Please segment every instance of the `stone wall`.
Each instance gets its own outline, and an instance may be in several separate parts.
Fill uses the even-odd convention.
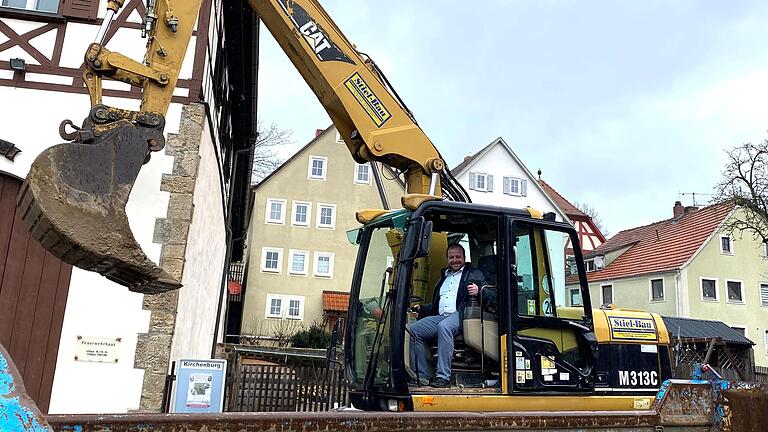
[[[199,154],[201,138],[205,119],[205,110],[203,104],[193,103],[183,107],[179,134],[169,134],[165,150],[166,154],[174,157],[172,174],[164,174],[161,184],[161,190],[170,193],[167,217],[156,219],[154,237],[154,242],[163,245],[159,265],[177,280],[181,280],[183,275],[188,234],[194,209],[193,197],[200,158]],[[169,369],[170,355],[177,313],[179,294],[178,290],[166,293],[144,296],[143,308],[151,313],[149,329],[148,333],[139,335],[134,366],[145,370],[139,411],[147,412],[160,412],[162,408],[162,396],[166,375]]]

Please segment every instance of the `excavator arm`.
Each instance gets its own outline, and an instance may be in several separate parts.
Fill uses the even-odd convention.
[[[142,33],[148,38],[145,58],[139,62],[104,48],[103,43],[113,19],[125,0],[109,0],[106,14],[95,41],[85,50],[83,79],[90,95],[91,109],[88,116],[78,128],[69,119],[62,122],[59,131],[66,143],[53,146],[41,152],[33,163],[22,187],[17,203],[18,213],[29,227],[32,235],[47,250],[65,262],[90,271],[95,271],[133,291],[145,293],[158,293],[178,288],[182,285],[150,260],[143,252],[130,229],[124,208],[142,165],[149,161],[152,152],[161,150],[165,144],[163,130],[167,111],[202,0],[148,0]],[[102,78],[119,80],[142,88],[142,99],[139,111],[119,109],[102,104]]]
[[[130,230],[125,209],[130,191],[143,164],[149,161],[151,153],[164,147],[164,120],[201,4],[201,0],[149,0],[142,33],[148,37],[145,58],[141,63],[107,49],[103,45],[109,26],[125,0],[110,0],[107,14],[95,40],[86,50],[84,78],[91,100],[92,109],[80,128],[67,119],[61,124],[60,135],[69,142],[51,147],[42,152],[33,163],[19,197],[18,207],[33,236],[52,254],[73,265],[96,272],[135,291],[145,293],[162,292],[182,286],[144,254]],[[378,161],[405,173],[408,194],[443,195],[456,201],[468,201],[468,196],[446,168],[444,160],[371,58],[357,51],[316,0],[248,0],[313,91],[333,121],[354,159],[360,163]],[[110,78],[143,87],[140,111],[118,109],[102,104],[102,78]]]

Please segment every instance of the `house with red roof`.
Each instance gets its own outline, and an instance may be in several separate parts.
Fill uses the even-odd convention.
[[[593,270],[587,272],[592,307],[611,303],[621,308],[642,309],[663,315],[722,321],[755,342],[755,365],[768,367],[768,283],[767,246],[746,233],[730,235],[722,230],[724,222],[739,215],[740,210],[729,203],[721,203],[702,208],[684,207],[678,200],[673,208],[673,217],[647,225],[621,231],[584,256],[585,260],[593,262]],[[567,280],[567,304],[581,304],[576,275],[568,275]]]

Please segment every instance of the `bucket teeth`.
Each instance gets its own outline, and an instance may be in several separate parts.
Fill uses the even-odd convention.
[[[134,292],[153,294],[180,288],[181,284],[146,256],[131,232],[125,210],[130,192],[148,152],[147,140],[140,128],[126,123],[91,144],[66,143],[53,146],[40,153],[34,162],[20,192],[17,203],[19,214],[30,229],[31,235],[48,251],[65,262],[86,270],[97,272]]]

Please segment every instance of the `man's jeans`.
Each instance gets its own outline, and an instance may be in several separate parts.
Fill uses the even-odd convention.
[[[447,316],[430,316],[419,320],[410,327],[412,333],[410,350],[411,360],[411,365],[417,365],[419,378],[427,379],[431,378],[429,374],[428,359],[430,357],[429,348],[425,343],[438,338],[438,360],[436,376],[448,380],[451,376],[451,360],[454,349],[454,338],[459,332],[459,313],[455,312]]]

